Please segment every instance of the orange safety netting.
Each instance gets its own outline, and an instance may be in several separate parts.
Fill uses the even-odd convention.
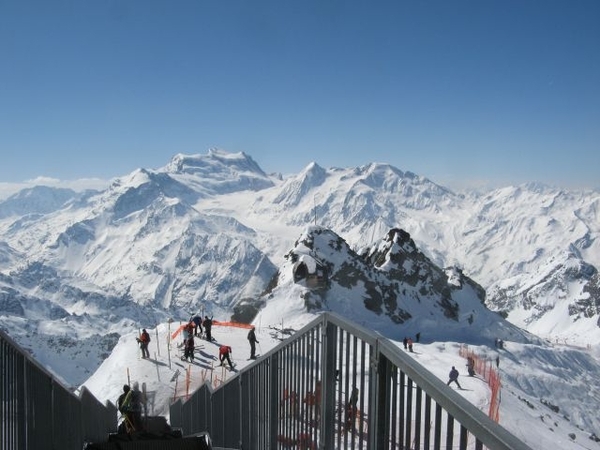
[[[480,374],[489,385],[491,392],[490,405],[488,415],[491,419],[498,423],[499,421],[499,410],[501,394],[501,380],[497,368],[493,367],[492,362],[481,357],[471,350],[466,345],[462,345],[459,351],[460,356],[467,358],[472,358],[474,362],[474,368],[476,372]]]
[[[232,321],[226,321],[228,322],[213,320],[212,323],[215,326],[227,326],[240,328],[249,329],[253,327],[253,325],[249,324],[236,322]],[[171,338],[173,341],[185,327],[191,324],[194,326],[193,322],[185,323],[179,326],[179,327],[176,331],[172,333]]]
[[[249,329],[253,328],[253,325],[249,324],[230,321],[226,322],[219,321],[213,320],[213,325],[224,326],[228,326],[242,328]]]
[[[172,333],[171,338],[172,340],[176,339],[176,338],[181,331],[191,323],[185,323],[181,325],[180,325],[178,329],[174,332]]]

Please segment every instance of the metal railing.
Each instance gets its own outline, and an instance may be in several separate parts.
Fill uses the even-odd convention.
[[[179,400],[170,407],[171,425],[182,429],[184,435],[208,430],[215,446],[247,450],[264,449],[426,449],[525,450],[529,447],[492,420],[388,340],[329,312],[323,314],[214,391],[207,383],[185,401]]]
[[[7,335],[0,329],[0,449],[5,450],[33,450],[40,449],[81,450],[85,442],[106,440],[109,433],[117,429],[117,409],[109,402],[103,406],[85,387],[77,397],[65,387]]]

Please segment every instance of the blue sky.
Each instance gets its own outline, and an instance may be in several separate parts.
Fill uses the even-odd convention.
[[[489,182],[498,185],[538,181],[570,187],[600,187],[600,2],[595,0],[560,1],[548,0],[447,1],[260,0],[179,0],[175,2],[148,0],[56,0],[0,0],[0,182],[15,182],[42,176],[66,179],[121,176],[139,167],[163,167],[175,153],[205,153],[212,147],[249,154],[268,172],[297,173],[313,160],[324,167],[348,167],[381,161],[425,176],[441,184]]]

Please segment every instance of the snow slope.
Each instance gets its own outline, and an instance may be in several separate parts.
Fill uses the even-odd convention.
[[[484,346],[469,347],[479,355],[495,360],[496,356],[500,357],[499,369],[503,387],[501,396],[500,423],[534,449],[558,449],[565,450],[600,449],[600,444],[589,436],[600,428],[600,421],[597,415],[578,415],[577,411],[596,411],[600,402],[600,389],[595,385],[600,376],[600,361],[587,350],[563,346],[524,344],[505,341],[505,348],[500,350]],[[134,332],[124,335],[111,354],[94,375],[83,384],[101,401],[116,402],[124,384],[138,382],[141,386],[145,383],[148,394],[148,415],[169,415],[169,405],[176,399],[186,395],[185,374],[190,373],[190,393],[205,382],[217,386],[235,376],[235,373],[218,366],[218,344],[230,345],[233,349],[233,360],[238,370],[250,364],[246,329],[214,326],[213,333],[216,341],[212,343],[196,338],[197,358],[192,364],[180,360],[177,345],[182,340],[179,336],[173,341],[169,352],[169,331],[173,332],[179,324],[160,324],[156,329],[148,330],[153,339],[150,344],[151,360],[141,359]],[[463,389],[457,391],[484,412],[488,412],[490,391],[481,376],[471,377],[466,376],[465,360],[459,356],[460,342],[429,342],[424,335],[425,343],[415,344],[412,357],[445,382],[451,366],[456,366],[461,374],[459,381]],[[257,324],[258,353],[264,354],[278,344],[281,336],[275,329],[287,328],[298,329],[316,316],[299,314],[293,303],[282,301],[279,317],[262,317],[262,322]]]

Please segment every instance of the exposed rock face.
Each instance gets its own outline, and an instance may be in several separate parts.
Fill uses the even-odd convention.
[[[424,309],[432,314],[456,321],[460,307],[454,296],[458,293],[466,293],[484,310],[485,292],[477,283],[465,276],[459,269],[451,268],[444,270],[438,267],[419,251],[408,233],[401,229],[391,229],[380,242],[357,253],[351,249],[343,239],[332,231],[321,227],[311,227],[296,242],[294,248],[285,256],[292,268],[294,282],[301,283],[310,290],[305,295],[306,306],[309,310],[330,307],[330,298],[344,296],[343,291],[362,290],[364,308],[378,315],[386,315],[393,323],[401,324],[411,319],[414,314],[422,315]]]

